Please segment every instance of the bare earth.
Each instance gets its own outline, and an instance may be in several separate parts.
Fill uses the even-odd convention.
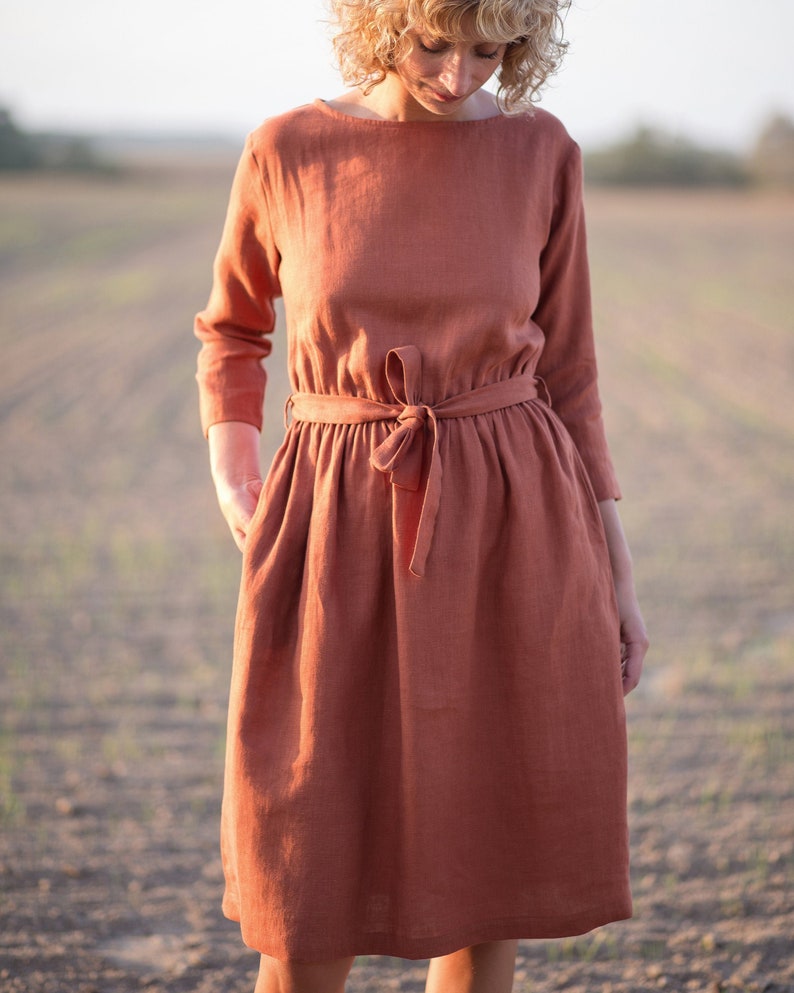
[[[217,841],[227,679],[239,559],[214,503],[196,411],[192,317],[206,297],[230,176],[229,164],[104,180],[0,179],[0,438],[3,480],[0,525],[0,989],[9,993],[250,992],[258,962],[219,911],[221,880]],[[644,684],[629,700],[634,919],[574,940],[522,944],[516,991],[794,991],[794,281],[794,198],[780,195],[592,192],[588,195],[592,260],[603,384],[610,433],[626,496],[622,509],[654,644]],[[349,982],[350,993],[422,990],[422,963],[359,959]],[[284,344],[278,340],[265,445],[270,452],[280,433]]]

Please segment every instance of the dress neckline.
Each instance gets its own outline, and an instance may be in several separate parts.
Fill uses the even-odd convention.
[[[316,98],[313,102],[313,106],[326,115],[348,123],[379,127],[435,129],[441,127],[478,127],[486,126],[509,119],[513,116],[500,113],[489,117],[464,120],[451,120],[442,118],[438,120],[405,121],[391,120],[381,118],[363,117],[345,113],[334,108],[321,98]]]

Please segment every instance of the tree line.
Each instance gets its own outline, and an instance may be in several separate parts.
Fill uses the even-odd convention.
[[[794,121],[783,115],[774,115],[762,128],[749,154],[741,155],[701,146],[686,138],[642,125],[625,139],[614,144],[585,154],[585,173],[588,182],[601,185],[704,187],[714,186],[733,187],[766,186],[794,188]]]
[[[10,112],[4,108],[0,108],[0,171],[7,171],[96,172],[113,172],[113,166],[98,155],[89,138],[73,135],[49,134],[35,134],[24,131],[15,122]]]

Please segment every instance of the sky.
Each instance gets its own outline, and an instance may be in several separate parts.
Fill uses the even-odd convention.
[[[319,97],[332,98],[344,90],[334,66],[323,0],[33,0],[0,0],[0,102],[23,127],[36,130],[107,131],[150,130],[222,134],[238,140],[266,117]],[[749,148],[769,115],[782,112],[794,118],[794,0],[766,0],[752,5],[746,0],[574,0],[565,24],[570,46],[564,67],[545,92],[541,105],[561,117],[578,141],[590,147],[624,136],[641,122],[689,137],[701,144],[740,151]]]

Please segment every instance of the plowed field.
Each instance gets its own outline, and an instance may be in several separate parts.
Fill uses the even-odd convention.
[[[2,454],[0,537],[0,989],[9,993],[251,992],[257,963],[219,909],[221,877],[217,843],[226,690],[239,558],[214,503],[196,411],[192,317],[206,298],[230,177],[230,168],[194,166],[103,180],[0,179],[0,443]],[[643,685],[628,701],[632,756],[630,791],[636,918],[576,940],[522,944],[515,991],[794,991],[794,279],[794,199],[768,194],[589,192],[592,269],[608,427],[626,498],[622,508],[653,644]],[[364,958],[350,975],[350,993],[422,990],[422,968],[416,963]],[[283,338],[275,352],[265,447],[271,452],[281,431]]]

